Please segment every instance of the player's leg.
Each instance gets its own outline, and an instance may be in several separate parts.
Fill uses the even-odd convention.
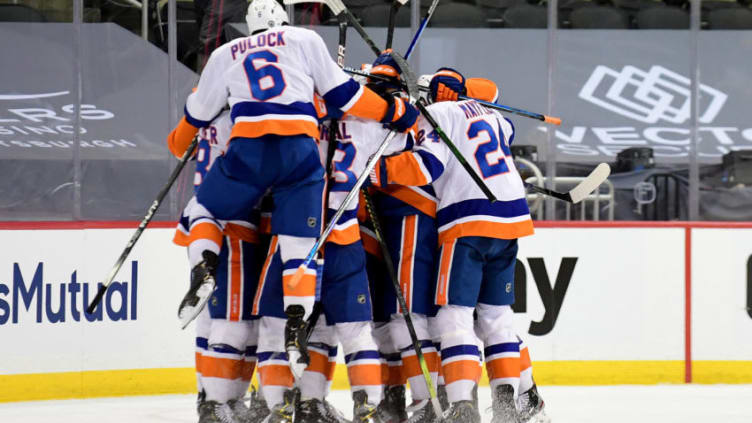
[[[397,218],[387,217],[385,221],[387,243],[394,262],[401,289],[408,307],[412,314],[412,320],[433,384],[438,380],[439,357],[428,328],[428,316],[435,316],[434,294],[435,286],[437,233],[433,219],[423,214],[416,214]],[[396,298],[392,296],[395,302],[394,309],[389,326],[393,341],[401,353],[404,371],[409,382],[413,403],[410,407],[413,412],[411,419],[417,422],[427,422],[435,420],[436,416],[429,402],[430,397],[428,388],[403,315],[397,312]]]
[[[403,371],[401,355],[392,341],[388,323],[391,315],[396,310],[393,289],[386,273],[380,246],[370,230],[361,225],[361,235],[366,253],[366,265],[373,311],[372,333],[381,357],[382,383],[384,391],[383,399],[379,405],[379,414],[386,423],[396,423],[407,420],[405,393],[406,378]]]
[[[311,261],[303,277],[295,288],[291,287],[289,283],[298,268],[313,247],[321,231],[325,173],[320,161],[318,149],[314,140],[309,137],[298,137],[279,137],[273,143],[280,168],[272,190],[275,208],[272,218],[272,233],[278,234],[281,253],[285,310],[290,305],[294,304],[303,306],[305,311],[304,320],[310,314],[315,300],[317,263]]]
[[[513,327],[514,314],[511,306],[514,302],[514,273],[517,251],[517,240],[485,239],[486,259],[482,288],[479,296],[477,309],[478,319],[478,334],[484,344],[484,354],[492,392],[494,423],[517,422],[516,398],[519,391],[520,373],[520,344]]]
[[[308,345],[308,351],[310,359],[310,363],[303,373],[298,383],[300,390],[300,401],[296,406],[295,423],[344,423],[344,418],[332,411],[326,402],[325,398],[328,393],[333,375],[334,364],[336,364],[337,340],[334,326],[327,325],[325,318],[321,315],[311,334]]]
[[[293,414],[292,393],[293,379],[284,345],[284,330],[286,319],[283,309],[283,299],[280,256],[278,239],[275,235],[271,240],[262,269],[258,287],[253,303],[253,314],[261,316],[259,330],[259,338],[257,351],[258,363],[258,377],[261,393],[271,411],[268,421],[277,422],[291,422]]]
[[[533,378],[533,368],[528,348],[524,340],[518,336],[520,344],[520,382],[519,393],[517,401],[517,407],[519,411],[518,420],[524,423],[545,423],[550,422],[550,418],[545,414],[545,404],[538,390]]]
[[[205,400],[206,395],[203,386],[202,365],[202,359],[208,348],[208,339],[210,331],[211,321],[208,309],[206,307],[196,319],[195,365],[197,376],[197,388],[198,392],[197,403],[197,411],[201,409],[201,405]]]
[[[205,395],[205,401],[201,409],[199,422],[211,422],[217,419],[224,419],[232,422],[239,421],[238,411],[235,407],[247,389],[249,380],[245,380],[244,375],[247,367],[245,357],[247,341],[250,333],[250,324],[242,318],[242,294],[249,289],[250,282],[258,272],[253,272],[253,262],[256,258],[256,245],[233,236],[225,236],[222,244],[216,270],[216,288],[212,295],[207,308],[211,319],[208,332],[207,347],[201,358],[202,389]],[[244,271],[248,272],[248,281],[243,280]]]
[[[327,321],[335,326],[337,338],[343,347],[354,404],[354,422],[378,422],[377,407],[382,398],[382,384],[380,355],[372,335],[371,322],[372,309],[368,281],[365,268],[365,255],[362,244],[358,242],[346,246],[330,243],[326,243],[324,253],[325,261],[322,279],[321,299]]]
[[[437,314],[436,321],[441,333],[441,360],[448,400],[450,405],[447,421],[452,423],[467,422],[480,422],[480,416],[473,406],[472,393],[480,378],[480,369],[479,365],[480,355],[474,331],[473,311],[476,306],[482,280],[482,264],[484,259],[481,251],[474,244],[474,236],[445,242],[441,247],[436,292],[436,303],[441,306]]]

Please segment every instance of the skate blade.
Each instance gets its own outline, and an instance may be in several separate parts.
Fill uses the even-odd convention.
[[[209,279],[200,285],[195,294],[198,299],[195,305],[187,304],[179,310],[178,315],[180,323],[181,329],[185,329],[202,311],[215,289],[215,283],[213,279]]]
[[[287,352],[291,370],[296,380],[299,380],[302,376],[307,366],[304,362],[299,362],[299,360],[302,356],[300,352],[297,349],[291,348],[287,350]]]

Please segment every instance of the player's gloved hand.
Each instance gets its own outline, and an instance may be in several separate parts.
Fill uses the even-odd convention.
[[[464,76],[454,69],[443,67],[436,71],[429,84],[429,93],[431,102],[452,101],[457,101],[459,96],[467,94],[465,84],[466,80]]]
[[[414,126],[420,113],[416,107],[404,99],[396,97],[391,101],[381,122],[389,125],[393,129],[399,132],[406,132]]]

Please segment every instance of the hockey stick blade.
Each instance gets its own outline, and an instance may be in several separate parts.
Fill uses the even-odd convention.
[[[606,163],[601,163],[581,182],[575,187],[567,193],[558,192],[544,188],[525,182],[524,186],[530,190],[541,194],[546,195],[571,203],[578,203],[584,199],[594,191],[607,179],[610,174],[610,166]]]
[[[606,163],[600,163],[584,180],[569,192],[569,195],[573,203],[578,203],[593,192],[607,179],[610,174],[610,166]]]

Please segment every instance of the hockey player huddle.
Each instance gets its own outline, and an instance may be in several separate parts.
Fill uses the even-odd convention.
[[[511,121],[471,100],[457,102],[459,94],[495,102],[499,91],[490,80],[466,77],[446,67],[427,77],[429,112],[500,201],[489,202],[434,129],[402,91],[401,68],[387,51],[377,58],[369,72],[382,77],[361,85],[343,72],[331,58],[322,39],[313,31],[287,25],[286,11],[273,0],[253,0],[247,14],[250,36],[230,42],[212,52],[195,91],[186,99],[185,116],[167,139],[169,150],[180,158],[199,132],[195,196],[186,207],[174,241],[188,248],[192,286],[180,310],[191,310],[207,278],[217,284],[196,320],[196,365],[199,393],[199,422],[331,423],[348,421],[326,401],[341,346],[353,397],[353,422],[481,422],[476,391],[484,362],[491,381],[493,423],[547,421],[534,383],[528,349],[513,330],[514,272],[518,238],[534,233],[523,186],[509,150],[515,133]],[[386,249],[381,248],[362,200],[349,203],[318,254],[294,284],[290,283],[327,223],[366,169],[366,163],[390,131],[399,132],[369,175],[367,190],[379,219]],[[391,259],[434,388],[437,384],[443,416],[432,407],[430,386],[423,372],[384,259]],[[291,331],[311,329],[300,343],[308,365],[289,360],[286,345]],[[244,399],[256,368],[259,385],[248,404]],[[406,407],[406,383],[413,403]]]

